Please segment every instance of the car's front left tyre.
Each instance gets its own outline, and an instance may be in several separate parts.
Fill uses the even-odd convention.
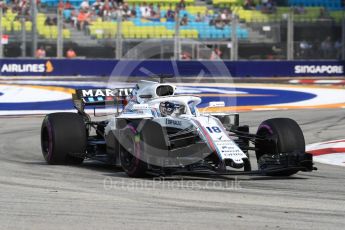
[[[272,162],[274,167],[275,162],[279,161],[280,154],[305,154],[305,142],[303,133],[300,127],[297,122],[291,119],[287,118],[274,118],[262,122],[258,129],[257,134],[262,140],[257,141],[255,145],[256,151],[256,156],[258,161],[258,165],[259,169],[269,169],[270,165]],[[300,170],[292,168],[286,170],[274,172],[267,173],[267,175],[274,176],[290,176],[297,173]]]
[[[142,160],[143,156],[143,144],[140,133],[137,129],[137,124],[133,123],[129,123],[123,130],[120,142],[120,158],[121,166],[128,176],[133,177],[142,177],[146,176],[147,167],[147,163]]]

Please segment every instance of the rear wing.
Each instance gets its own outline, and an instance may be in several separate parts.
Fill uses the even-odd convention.
[[[75,93],[76,94],[72,94],[72,99],[75,106],[78,110],[83,111],[85,107],[90,106],[92,106],[116,105],[116,106],[125,104],[126,97],[131,95],[133,88],[123,88],[109,89],[103,88],[99,89],[95,88],[97,89],[77,89]]]

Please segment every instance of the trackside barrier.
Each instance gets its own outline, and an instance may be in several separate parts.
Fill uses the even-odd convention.
[[[235,62],[227,61],[180,61],[158,60],[127,60],[123,61],[113,60],[61,59],[0,59],[0,72],[1,76],[74,76],[78,75],[85,76],[122,76],[143,77],[154,74],[162,74],[186,77],[191,77],[200,75],[210,77],[230,76],[235,77],[284,77],[307,76],[313,77],[322,76],[345,76],[345,61],[239,61]]]

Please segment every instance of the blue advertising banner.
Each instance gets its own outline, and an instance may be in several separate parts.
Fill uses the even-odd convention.
[[[283,77],[306,76],[312,77],[321,76],[345,76],[345,61],[239,61],[235,62],[229,61],[180,61],[158,60],[126,60],[122,61],[114,60],[60,59],[0,59],[0,76],[74,76],[78,75],[87,76],[131,76],[136,77],[151,76],[155,74],[161,74],[186,77],[204,76],[213,77],[227,76],[238,77]]]

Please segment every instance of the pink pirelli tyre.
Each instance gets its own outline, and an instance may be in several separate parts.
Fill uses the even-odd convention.
[[[143,144],[142,140],[141,135],[137,130],[137,125],[133,123],[129,123],[124,129],[122,135],[120,143],[121,144],[120,151],[120,156],[121,166],[128,176],[133,177],[142,177],[146,176],[147,167],[146,163],[142,161],[143,153]]]
[[[83,117],[78,114],[74,113],[53,113],[48,115],[47,115],[43,121],[41,128],[41,143],[42,153],[45,159],[48,164],[80,164],[83,162],[86,151],[87,141],[87,131],[85,123]]]
[[[265,161],[274,159],[274,157],[279,157],[279,154],[285,154],[297,152],[300,153],[305,153],[305,141],[303,133],[300,127],[297,122],[291,119],[287,118],[273,118],[265,121],[261,123],[257,131],[257,135],[264,138],[264,140],[258,140],[255,145],[256,151],[256,155],[258,163],[258,168],[264,170],[266,166]],[[283,172],[271,173],[268,175],[273,176],[289,176],[295,174],[300,170],[292,169]]]

